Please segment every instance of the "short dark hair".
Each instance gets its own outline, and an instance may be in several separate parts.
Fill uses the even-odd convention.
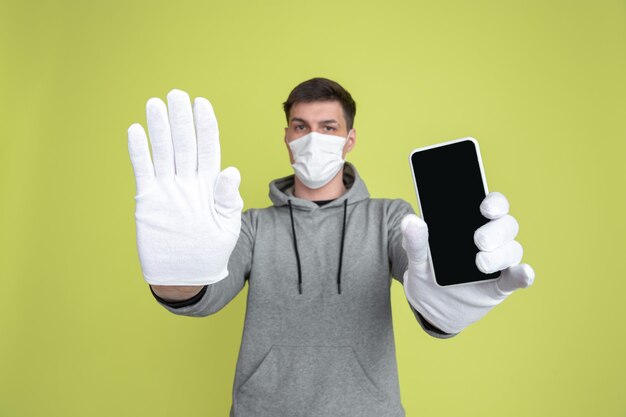
[[[336,82],[322,77],[316,77],[303,82],[298,85],[292,90],[287,99],[283,105],[288,124],[291,107],[295,104],[301,102],[330,101],[337,101],[341,104],[346,121],[348,130],[352,129],[356,111],[356,104],[349,92]]]

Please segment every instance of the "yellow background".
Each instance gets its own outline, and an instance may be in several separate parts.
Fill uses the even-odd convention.
[[[135,121],[145,125],[145,101],[177,88],[211,99],[220,124],[223,168],[232,164],[240,169],[245,208],[268,206],[268,181],[292,172],[282,137],[285,120],[280,106],[296,83],[318,75],[339,81],[357,100],[357,145],[347,158],[357,166],[373,197],[404,198],[418,208],[406,157],[412,148],[471,135],[480,142],[489,189],[505,193],[521,226],[518,238],[538,276],[533,287],[519,291],[453,340],[431,339],[417,324],[397,282],[391,288],[402,399],[408,416],[626,416],[625,272],[625,141],[626,7],[624,1],[326,1],[42,1],[37,3],[2,0],[0,12],[0,416],[227,416],[245,309],[247,288],[217,315],[199,319],[175,316],[156,304],[143,280],[136,251],[134,215],[134,178],[127,150],[126,128]]]

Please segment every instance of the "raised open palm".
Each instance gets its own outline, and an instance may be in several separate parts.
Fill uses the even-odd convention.
[[[217,122],[210,101],[200,97],[194,99],[193,110],[188,93],[174,89],[167,94],[168,107],[160,98],[151,98],[146,105],[148,128],[152,150],[151,158],[146,133],[139,123],[132,124],[128,130],[129,153],[136,179],[135,212],[138,253],[145,281],[155,285],[202,285],[216,282],[228,275],[227,263],[239,236],[243,201],[239,193],[240,175],[236,168],[229,167],[221,171],[219,135]]]

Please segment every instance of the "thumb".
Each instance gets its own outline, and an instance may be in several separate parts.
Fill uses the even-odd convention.
[[[226,218],[230,218],[240,213],[243,207],[243,202],[238,189],[241,179],[239,170],[234,167],[229,167],[221,171],[216,180],[214,194],[215,208],[218,213]]]
[[[424,220],[412,213],[406,215],[401,222],[401,230],[403,235],[402,242],[402,246],[405,250],[409,259],[414,262],[421,262],[426,261],[428,253],[428,227]]]
[[[535,273],[532,267],[527,264],[517,264],[505,269],[501,271],[501,276],[497,279],[496,283],[500,290],[505,293],[513,291],[520,288],[526,288],[534,283]]]

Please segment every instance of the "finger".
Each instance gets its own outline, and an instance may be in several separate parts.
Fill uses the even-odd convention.
[[[498,288],[503,292],[509,292],[521,288],[526,288],[533,284],[535,277],[535,273],[532,267],[527,264],[517,264],[519,265],[514,265],[502,271],[501,275],[496,281]]]
[[[194,102],[194,119],[197,138],[198,156],[198,169],[199,173],[207,176],[209,183],[213,184],[220,172],[221,168],[221,152],[220,148],[218,124],[211,103],[206,99],[201,97],[197,97]]]
[[[422,262],[427,259],[428,251],[428,227],[424,220],[412,213],[404,216],[401,222],[401,230],[403,234],[402,242],[402,246],[405,250],[409,259],[414,262]]]
[[[196,172],[197,168],[197,159],[196,140],[192,109],[189,95],[185,92],[177,89],[173,89],[167,94],[169,116],[174,152],[176,175],[181,176],[187,176]]]
[[[477,229],[474,234],[474,241],[479,250],[486,251],[492,251],[512,240],[516,237],[519,231],[519,225],[516,219],[512,216],[506,213],[504,216],[493,220],[491,220]]]
[[[146,108],[149,134],[151,142],[155,173],[157,177],[173,177],[175,173],[174,160],[174,154],[166,107],[163,101],[158,98],[152,98],[148,100]]]
[[[503,216],[509,212],[509,203],[505,196],[501,193],[497,192],[491,192],[484,198],[480,205],[480,211],[483,216],[489,219],[495,219]]]
[[[136,195],[138,195],[152,183],[155,177],[154,170],[150,155],[148,141],[143,127],[137,123],[133,123],[128,129],[128,145],[130,157],[136,180]]]
[[[243,201],[240,195],[238,188],[240,184],[240,173],[238,169],[234,167],[228,167],[219,174],[215,186],[214,195],[215,207],[216,211],[221,215],[229,219],[240,214],[243,207]]]
[[[479,251],[476,256],[475,262],[479,270],[484,273],[490,273],[502,270],[520,262],[523,254],[523,249],[520,243],[514,240],[513,240],[491,252]]]

